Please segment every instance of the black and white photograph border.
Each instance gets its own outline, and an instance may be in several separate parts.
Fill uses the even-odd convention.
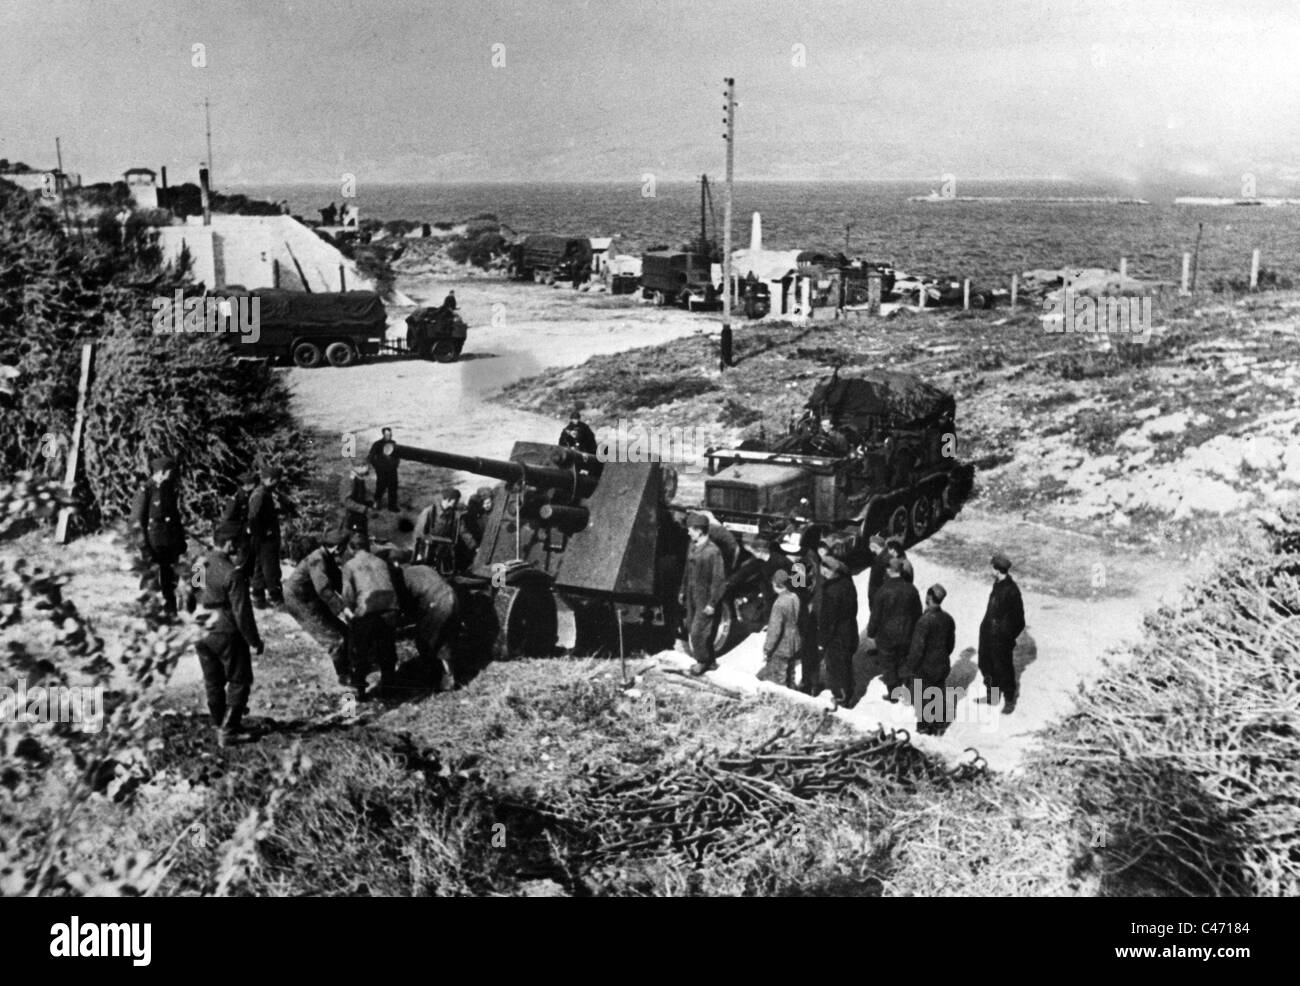
[[[582,2],[6,0],[0,20],[0,892],[8,896],[694,896],[1273,897],[1300,893],[1300,156],[1300,8],[1264,0],[1113,2]],[[151,942],[68,916],[51,933],[50,956],[143,956]],[[1127,924],[1108,947],[1172,947]],[[1187,926],[1176,947],[1224,944]]]

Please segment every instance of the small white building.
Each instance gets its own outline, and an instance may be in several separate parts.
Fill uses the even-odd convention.
[[[771,302],[770,315],[790,318],[803,318],[811,314],[814,278],[801,270],[798,261],[801,250],[769,250],[762,247],[761,220],[760,214],[756,212],[753,216],[750,245],[748,249],[734,250],[731,255],[733,279],[741,283],[752,273],[756,279],[768,286]],[[715,275],[718,284],[722,281],[721,265],[714,265]]]

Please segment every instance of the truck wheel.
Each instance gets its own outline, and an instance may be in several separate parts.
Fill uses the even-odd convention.
[[[923,540],[932,530],[936,519],[935,503],[928,493],[923,492],[918,495],[911,508],[910,515],[912,534],[917,541]]]
[[[321,365],[322,353],[319,346],[311,342],[300,342],[294,347],[292,355],[294,364],[301,368],[315,368]]]
[[[715,656],[723,654],[733,646],[739,630],[739,622],[736,618],[731,600],[724,600],[717,608],[715,615],[715,628],[713,638],[713,650]]]
[[[890,513],[885,529],[886,538],[897,538],[906,544],[909,532],[909,511],[906,503],[899,503]]]
[[[458,349],[455,340],[445,339],[439,339],[433,345],[432,352],[432,356],[437,362],[444,363],[448,363],[455,362],[458,356]]]
[[[353,365],[357,360],[357,352],[350,343],[339,341],[328,344],[324,356],[331,366],[338,367],[345,367]]]

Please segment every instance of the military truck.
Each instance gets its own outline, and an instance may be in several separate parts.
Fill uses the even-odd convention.
[[[974,468],[956,459],[955,402],[950,394],[907,373],[874,370],[841,377],[838,369],[815,387],[801,417],[791,423],[787,434],[772,442],[746,441],[736,448],[708,451],[703,507],[735,534],[818,535],[827,540],[856,573],[870,560],[866,542],[874,533],[897,538],[909,546],[931,535],[945,520],[957,514],[973,488]],[[721,648],[766,624],[767,595],[758,584],[736,585],[720,609],[716,640]]]
[[[370,291],[322,292],[311,293],[265,289],[243,290],[233,287],[222,295],[232,299],[244,296],[257,300],[258,330],[256,334],[220,333],[219,337],[235,345],[237,355],[266,358],[307,368],[324,366],[346,367],[378,353],[383,345],[386,326],[386,312],[379,294]]]
[[[582,237],[570,237],[541,234],[531,234],[512,246],[510,251],[509,272],[513,278],[550,284],[559,281],[584,281],[591,276],[592,253],[590,239]]]
[[[676,305],[690,310],[714,307],[719,303],[720,292],[712,280],[711,265],[706,255],[689,252],[666,250],[644,252],[642,256],[641,286],[644,297],[658,305]]]

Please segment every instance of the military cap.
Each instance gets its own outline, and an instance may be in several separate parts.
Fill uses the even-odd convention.
[[[154,473],[162,471],[175,469],[176,464],[173,458],[166,456],[159,456],[150,460],[150,470]]]
[[[709,518],[699,512],[692,512],[687,515],[686,522],[686,527],[701,529],[707,531],[710,525]]]
[[[262,479],[268,481],[277,481],[282,478],[283,473],[280,467],[276,466],[266,466],[262,468],[260,475]]]
[[[940,584],[936,583],[928,589],[928,594],[933,598],[936,603],[942,603],[946,597],[946,589]]]
[[[347,544],[350,539],[352,531],[335,529],[326,533],[321,539],[323,544],[332,547],[338,547]]]
[[[492,488],[486,487],[481,487],[476,490],[475,495],[481,500],[493,498],[493,492]]]
[[[451,486],[443,488],[439,493],[439,497],[442,499],[449,499],[454,501],[458,501],[461,495],[459,490]]]
[[[802,541],[800,535],[792,532],[786,535],[784,539],[780,542],[780,550],[784,553],[790,555],[799,555],[803,554],[803,550]]]
[[[774,586],[780,587],[789,585],[790,577],[790,573],[783,569],[778,569],[772,574],[771,581]]]
[[[994,569],[1005,574],[1011,569],[1012,565],[1011,561],[1003,553],[997,553],[992,556],[991,560],[991,564]]]

